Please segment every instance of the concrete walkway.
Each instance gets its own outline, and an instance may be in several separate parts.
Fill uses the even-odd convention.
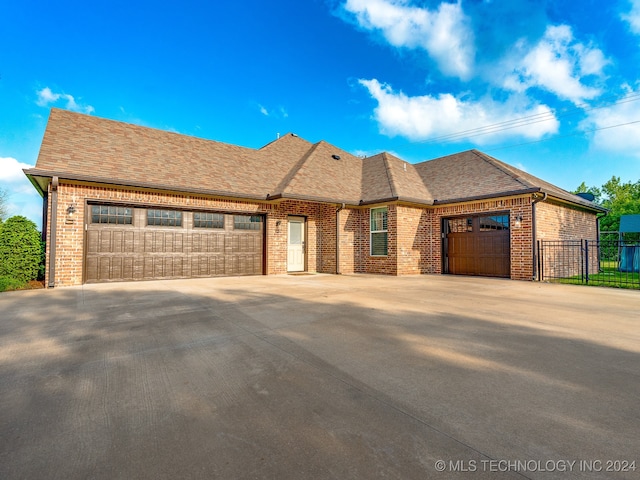
[[[301,479],[552,478],[640,478],[640,291],[444,276],[401,277],[308,275],[127,283],[0,294],[0,479],[118,479],[141,478]]]

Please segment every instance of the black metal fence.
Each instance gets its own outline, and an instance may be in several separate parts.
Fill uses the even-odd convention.
[[[537,264],[538,280],[543,281],[640,289],[640,242],[622,239],[617,235],[604,235],[598,240],[591,240],[537,241]]]

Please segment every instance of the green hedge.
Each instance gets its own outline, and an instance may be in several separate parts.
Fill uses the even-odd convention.
[[[3,222],[0,226],[0,277],[8,277],[20,282],[26,283],[37,278],[41,262],[41,237],[34,222],[22,216],[14,216]]]
[[[4,276],[0,276],[0,292],[16,290],[25,286],[25,282],[20,281],[10,277]]]

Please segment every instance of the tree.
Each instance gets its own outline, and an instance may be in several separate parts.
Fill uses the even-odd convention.
[[[595,203],[600,204],[601,198],[602,193],[600,189],[596,187],[590,187],[585,184],[584,180],[577,188],[573,193],[575,194],[580,193],[589,193],[593,194],[595,198],[594,201]]]
[[[600,219],[600,225],[601,231],[618,231],[620,224],[620,216],[627,214],[640,214],[640,180],[634,183],[630,182],[622,183],[620,177],[612,176],[601,188],[593,187],[587,187],[583,181],[574,193],[589,192],[594,194],[596,198],[594,201],[610,211],[608,215]]]
[[[7,216],[8,214],[8,203],[9,195],[7,191],[1,188],[0,189],[0,225]]]
[[[41,261],[41,239],[35,223],[22,216],[14,216],[4,221],[0,230],[0,277],[8,277],[25,283],[37,278]]]
[[[601,230],[618,231],[620,224],[620,216],[627,214],[640,214],[640,181],[634,183],[628,182],[622,184],[620,178],[614,176],[602,186],[602,191],[607,198],[603,202],[603,206],[610,210],[609,214],[601,220]]]

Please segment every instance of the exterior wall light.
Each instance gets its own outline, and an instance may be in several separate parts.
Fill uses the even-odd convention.
[[[517,228],[521,228],[522,224],[522,215],[517,215],[515,218],[515,222],[514,227]]]
[[[67,214],[71,216],[72,215],[76,212],[76,209],[74,205],[72,204],[70,205],[69,205],[66,211],[67,211]]]

